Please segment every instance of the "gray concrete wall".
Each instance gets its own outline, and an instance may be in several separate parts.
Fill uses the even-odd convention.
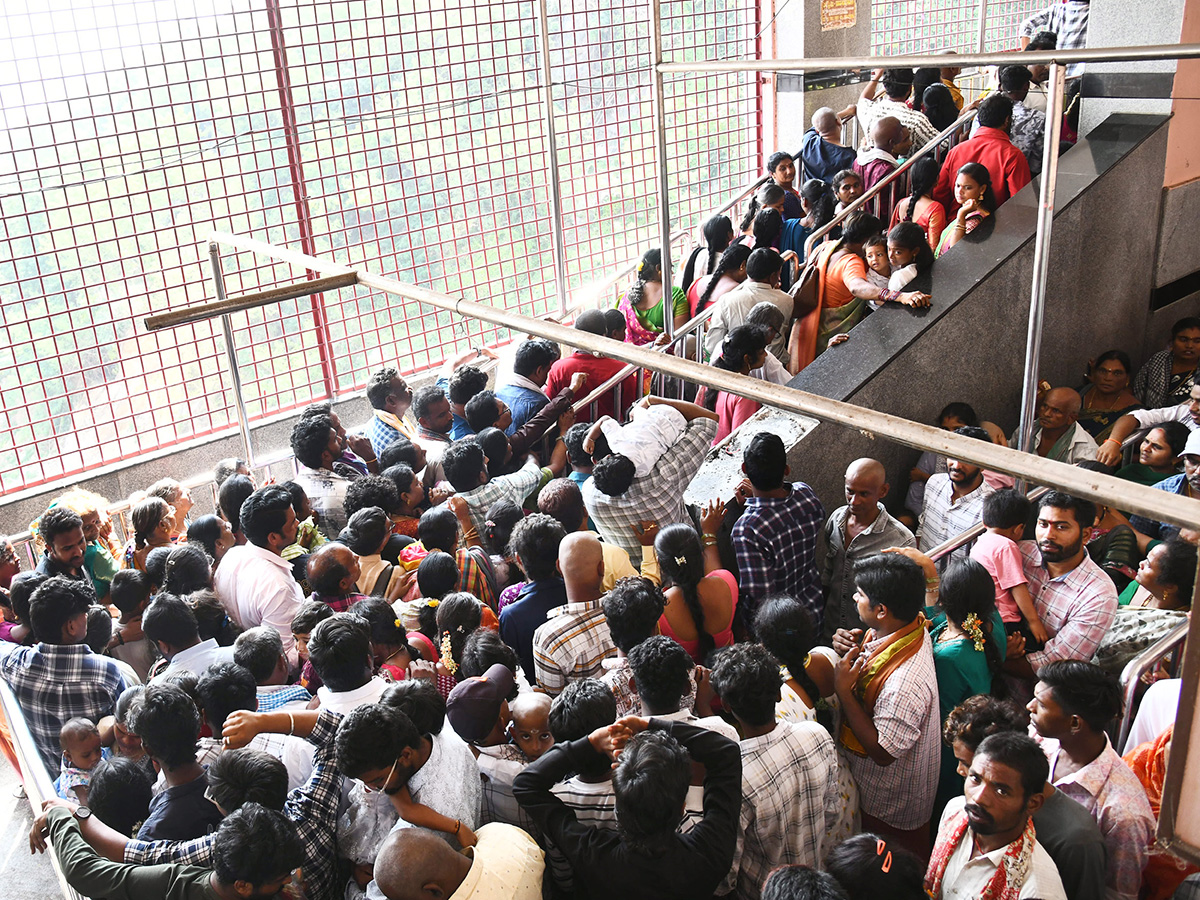
[[[916,420],[931,422],[945,402],[964,401],[1011,433],[1018,421],[1034,248],[1032,240],[1037,206],[1036,181],[998,211],[996,230],[982,242],[961,244],[935,264],[930,284],[934,308],[921,314],[894,308],[875,313],[854,330],[848,343],[823,355],[791,383],[795,387]],[[1143,346],[1155,265],[1155,230],[1130,227],[1130,223],[1158,221],[1167,130],[1161,124],[1114,165],[1108,155],[1117,153],[1122,129],[1108,129],[1113,142],[1079,145],[1063,158],[1060,188],[1063,198],[1055,219],[1040,376],[1056,385],[1079,386],[1088,357],[1114,347],[1128,351],[1138,366],[1148,353]],[[863,455],[884,461],[893,487],[889,505],[900,507],[916,451],[869,435],[822,423],[795,445],[789,457],[793,476],[812,485],[830,510],[841,504],[842,478],[846,463]],[[874,367],[864,378],[848,375],[869,356]]]
[[[1200,207],[1200,178],[1182,185],[1164,190],[1155,280],[1156,287],[1167,284],[1194,272],[1200,267],[1200,227],[1197,227],[1196,212]]]

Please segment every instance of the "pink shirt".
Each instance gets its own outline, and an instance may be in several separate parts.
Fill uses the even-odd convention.
[[[976,541],[969,556],[983,565],[991,576],[996,588],[996,605],[1004,622],[1021,622],[1022,615],[1012,595],[1012,587],[1028,583],[1022,565],[1021,555],[1017,543],[1006,537],[986,530]]]

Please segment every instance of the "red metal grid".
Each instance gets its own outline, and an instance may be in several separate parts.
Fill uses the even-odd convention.
[[[872,53],[878,55],[887,55],[954,50],[961,53],[978,51],[980,0],[875,0],[872,4]],[[1046,6],[1050,0],[986,0],[985,12],[987,29],[984,50],[989,52],[1019,48],[1018,29],[1021,22],[1034,12]]]

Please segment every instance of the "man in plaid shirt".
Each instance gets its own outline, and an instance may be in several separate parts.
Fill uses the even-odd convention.
[[[96,721],[112,713],[117,699],[127,685],[114,659],[93,654],[85,642],[87,610],[97,600],[90,581],[55,576],[44,583],[33,593],[30,604],[30,620],[38,645],[27,647],[8,642],[0,642],[0,674],[15,694],[48,771],[55,774],[59,771],[61,758],[59,735],[62,727],[70,718],[83,717]]]
[[[712,672],[713,688],[737,720],[741,730],[742,796],[737,852],[723,888],[736,891],[739,900],[757,900],[769,871],[781,865],[819,866],[824,857],[823,843],[828,826],[840,816],[840,795],[837,785],[835,748],[830,734],[816,722],[776,722],[775,705],[780,695],[779,663],[761,644],[737,644],[722,653]]]
[[[1036,542],[1020,542],[1023,567],[1038,616],[1051,636],[1042,648],[1026,653],[1025,639],[1020,635],[1010,636],[1006,671],[1032,683],[1036,671],[1048,663],[1069,659],[1089,661],[1115,617],[1118,604],[1116,591],[1111,579],[1088,555],[1086,548],[1096,516],[1096,507],[1091,501],[1052,490],[1041,498],[1035,532]]]
[[[669,524],[690,522],[683,501],[684,491],[702,464],[717,432],[717,415],[695,403],[652,397],[650,403],[672,405],[688,422],[683,432],[646,475],[634,477],[627,490],[619,495],[608,495],[596,487],[594,478],[584,483],[581,489],[588,512],[602,538],[626,551],[631,558],[641,558],[641,549],[637,536],[640,522],[655,521],[661,528]]]
[[[1056,49],[1082,49],[1086,47],[1088,24],[1090,9],[1090,0],[1062,0],[1036,13],[1021,24],[1019,31],[1022,49],[1026,48],[1033,37],[1042,32],[1053,32],[1057,37]],[[1082,73],[1082,64],[1073,64],[1067,68],[1067,77],[1073,77]]]
[[[742,468],[748,479],[749,493],[745,511],[733,527],[732,541],[737,560],[739,577],[739,608],[745,621],[750,621],[758,603],[769,594],[784,593],[792,595],[811,612],[819,634],[823,617],[823,605],[820,575],[816,562],[817,543],[824,527],[825,511],[820,500],[808,485],[783,481],[789,473],[786,461],[786,450],[780,437],[774,433],[763,432],[756,435],[745,452]]]

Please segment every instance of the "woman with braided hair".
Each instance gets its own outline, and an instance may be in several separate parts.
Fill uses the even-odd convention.
[[[135,504],[130,517],[134,531],[134,535],[125,548],[123,556],[123,568],[145,571],[146,565],[146,558],[154,548],[171,546],[171,536],[175,526],[174,516],[170,505],[159,497],[148,497]]]
[[[911,194],[899,202],[893,211],[889,225],[889,230],[901,222],[912,222],[924,229],[928,243],[931,248],[937,247],[946,224],[946,211],[942,204],[932,199],[932,193],[940,173],[939,163],[933,157],[924,157],[915,162],[910,172]]]
[[[662,281],[662,251],[658,248],[653,248],[645,252],[637,268],[635,281],[627,290],[616,307],[624,315],[626,324],[626,342],[643,345],[661,340],[665,327],[664,311],[665,305]],[[686,323],[688,315],[686,294],[678,285],[674,285],[672,291],[671,306],[674,328],[679,329]]]
[[[746,264],[752,249],[743,243],[737,242],[728,247],[721,256],[716,268],[711,274],[697,280],[688,291],[688,298],[690,315],[694,317],[719,300],[721,296],[746,280]]]
[[[716,546],[715,530],[724,516],[724,503],[709,506],[702,517],[703,537],[690,525],[679,523],[668,525],[656,537],[654,547],[661,574],[667,606],[659,621],[659,631],[679,643],[698,665],[715,649],[734,643],[732,626],[738,598],[737,582],[733,574],[721,566]]]
[[[691,286],[701,277],[712,274],[720,256],[730,245],[735,237],[732,223],[728,216],[718,215],[712,217],[704,223],[702,230],[703,243],[695,248],[689,256],[680,280],[680,286],[686,292],[690,291]]]

